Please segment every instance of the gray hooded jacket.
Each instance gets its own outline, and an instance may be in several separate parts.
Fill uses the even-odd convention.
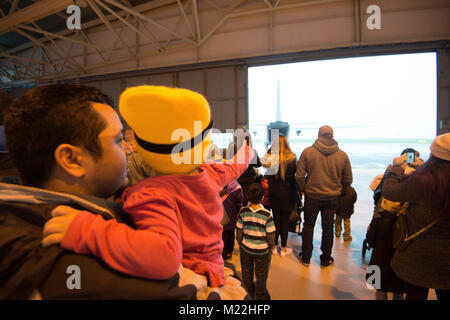
[[[343,188],[351,185],[352,181],[352,171],[349,159],[346,153],[339,149],[338,144],[334,139],[318,138],[313,145],[307,148],[303,151],[297,164],[296,175],[296,181],[300,192],[304,193],[307,197],[320,200],[328,200],[338,198]]]

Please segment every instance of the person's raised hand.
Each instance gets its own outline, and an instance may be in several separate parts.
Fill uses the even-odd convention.
[[[403,174],[406,175],[407,175],[411,174],[416,171],[415,169],[409,166],[408,165],[405,169]]]
[[[414,163],[413,163],[409,165],[413,168],[416,168],[424,164],[424,160],[416,156],[415,159]]]
[[[394,167],[401,166],[402,166],[407,163],[407,157],[405,153],[404,155],[397,157],[393,159],[393,165]]]
[[[65,205],[58,206],[51,212],[52,218],[48,220],[44,226],[43,232],[43,236],[42,245],[45,247],[52,245],[61,243],[64,236],[72,221],[81,211]]]
[[[237,145],[238,150],[246,143],[245,139],[246,135],[246,133],[245,129],[241,128],[237,128],[234,133],[236,145]]]

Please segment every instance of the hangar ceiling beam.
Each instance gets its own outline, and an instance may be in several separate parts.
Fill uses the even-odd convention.
[[[70,5],[73,4],[73,0],[42,0],[24,8],[17,11],[11,12],[11,9],[8,15],[2,18],[2,22],[0,25],[0,34],[3,34],[7,32],[12,31],[15,26],[22,24],[27,24],[33,22],[64,10]]]

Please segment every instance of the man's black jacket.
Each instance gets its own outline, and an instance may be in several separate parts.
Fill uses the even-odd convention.
[[[125,223],[126,216],[116,204],[105,200],[78,194],[71,194],[52,192],[40,189],[0,183],[0,299],[29,299],[37,290],[43,299],[195,299],[197,289],[193,284],[189,284],[189,280],[183,282],[188,284],[180,287],[178,274],[167,280],[148,280],[127,276],[112,269],[101,260],[92,256],[73,253],[65,250],[56,245],[45,248],[41,246],[43,226],[50,217],[51,212],[57,205],[66,204],[78,209],[85,209],[101,215],[106,219],[114,218]],[[78,266],[80,271],[81,289],[70,289],[66,282],[71,275],[67,268],[73,265]]]

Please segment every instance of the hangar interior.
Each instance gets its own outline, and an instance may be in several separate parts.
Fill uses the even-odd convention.
[[[0,7],[0,89],[9,92],[13,98],[18,98],[29,88],[39,85],[55,83],[75,83],[95,86],[113,98],[116,106],[121,92],[132,86],[148,84],[187,88],[201,93],[206,97],[210,105],[215,128],[221,130],[241,128],[249,125],[248,67],[343,58],[412,53],[435,52],[437,61],[437,105],[430,112],[436,113],[436,134],[448,132],[450,128],[450,3],[446,0],[168,0],[1,0]],[[370,190],[367,190],[358,210],[367,211],[366,218],[355,218],[353,243],[335,242],[336,264],[333,269],[322,271],[318,266],[318,257],[313,257],[313,264],[308,270],[302,267],[294,255],[284,258],[274,256],[267,286],[273,299],[373,299],[373,291],[365,287],[364,277],[367,261],[361,257],[361,246],[370,213]],[[301,238],[292,234],[288,243],[298,255]],[[320,222],[315,229],[315,252],[320,250]],[[68,11],[75,4],[80,13],[79,28],[73,28],[77,11]],[[239,258],[236,250],[231,261],[239,268]]]

